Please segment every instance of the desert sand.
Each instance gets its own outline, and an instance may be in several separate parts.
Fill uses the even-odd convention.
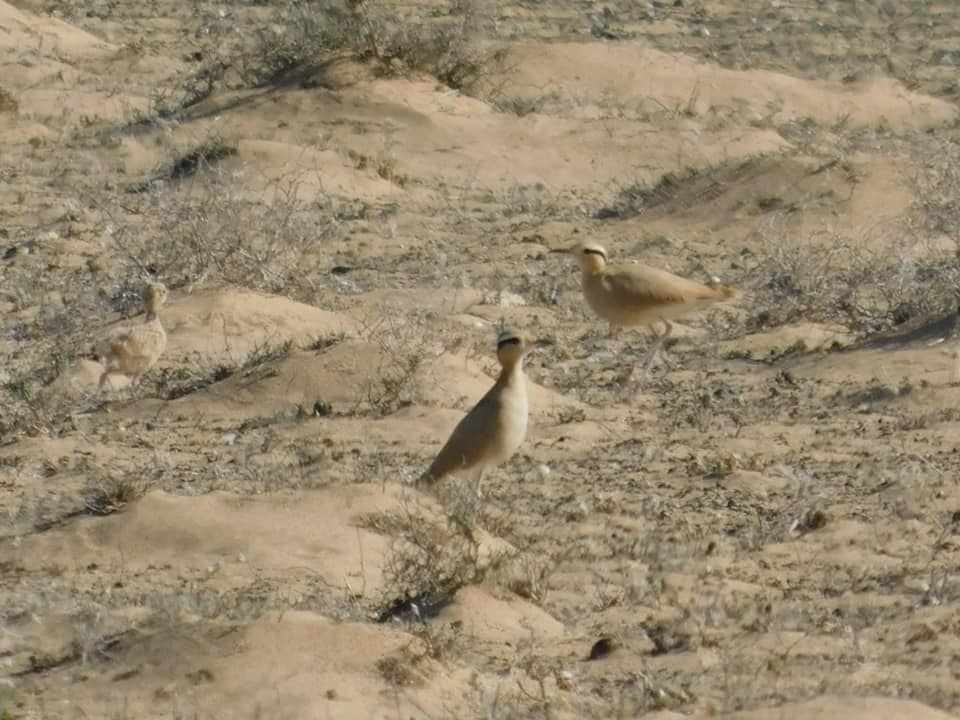
[[[936,720],[960,713],[960,368],[957,357],[960,5],[953,2],[538,2],[282,3],[0,2],[0,718],[104,718],[359,719],[655,718]],[[589,239],[605,246],[614,262],[640,262],[706,283],[714,278],[743,290],[740,299],[676,319],[664,362],[641,388],[621,381],[651,346],[645,330],[612,331],[585,306],[575,259],[559,251]],[[412,487],[456,424],[496,378],[496,333],[505,322],[539,345],[527,362],[531,422],[516,456],[486,476],[480,501],[455,477],[432,494]],[[100,395],[93,345],[115,325],[140,321],[140,290],[150,280],[166,283],[165,352],[137,388],[118,378]]]

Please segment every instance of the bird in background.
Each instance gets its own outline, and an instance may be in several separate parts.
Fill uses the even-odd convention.
[[[98,385],[99,390],[103,389],[110,374],[117,373],[129,376],[132,385],[138,384],[146,373],[153,367],[166,348],[167,336],[159,317],[159,309],[168,298],[168,291],[165,285],[159,282],[152,282],[145,287],[142,295],[144,304],[145,316],[142,323],[117,329],[98,343],[95,350],[98,360],[104,367]]]
[[[484,471],[502,464],[512,457],[525,439],[528,421],[528,402],[527,381],[523,367],[524,357],[530,350],[520,334],[512,329],[504,329],[499,334],[497,342],[497,356],[502,369],[497,380],[493,386],[455,427],[448,439],[429,467],[417,481],[417,485],[431,487],[451,473],[466,472],[472,476],[475,494],[481,496],[480,485]]]
[[[596,242],[586,242],[576,246],[569,251],[575,254],[582,272],[582,289],[585,300],[596,315],[615,326],[626,327],[644,325],[651,327],[655,340],[643,363],[642,382],[646,380],[650,369],[671,331],[670,320],[716,303],[736,298],[740,293],[736,288],[715,284],[705,284],[678,276],[663,270],[640,264],[609,264],[606,250]],[[655,326],[659,320],[666,328],[663,333],[658,333]]]

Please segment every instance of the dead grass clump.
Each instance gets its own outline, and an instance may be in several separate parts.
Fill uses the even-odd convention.
[[[228,142],[219,136],[211,136],[199,144],[182,152],[179,156],[174,158],[169,167],[165,169],[152,181],[141,186],[141,190],[148,190],[153,181],[166,179],[175,180],[192,176],[200,169],[209,169],[220,159],[236,154],[237,150],[236,145]]]
[[[445,24],[431,24],[420,21],[403,23],[390,35],[380,59],[383,69],[390,70],[400,67],[410,71],[427,72],[449,88],[470,92],[495,67],[501,66],[504,57],[501,51],[488,48],[472,39],[469,34],[471,16],[469,9],[460,16]],[[457,3],[468,9],[471,3]]]
[[[530,601],[542,607],[546,601],[550,588],[551,575],[555,572],[559,564],[557,558],[551,557],[547,558],[539,557],[526,553],[499,564],[489,576],[488,580],[508,589],[520,597]]]
[[[418,668],[419,663],[425,656],[411,652],[407,647],[395,654],[386,656],[377,661],[376,668],[380,675],[388,684],[398,687],[408,687],[421,685],[425,682],[426,678],[422,671]]]
[[[422,686],[431,673],[430,661],[442,661],[450,655],[458,640],[459,624],[420,623],[410,628],[413,636],[409,643],[392,653],[382,658],[376,664],[376,668],[385,681],[395,687]]]
[[[700,169],[690,167],[678,172],[667,172],[654,184],[639,182],[623,187],[619,191],[612,205],[601,208],[594,213],[597,219],[626,218],[638,215],[649,209],[668,202],[674,198],[682,188],[704,174]]]
[[[69,406],[59,394],[48,390],[47,385],[57,377],[63,365],[62,361],[59,357],[28,370],[15,373],[0,386],[0,437],[11,438],[19,434],[34,436],[43,434],[57,435],[69,415]]]
[[[156,381],[157,394],[167,400],[171,400],[186,396],[229,378],[236,374],[250,371],[276,362],[289,356],[294,347],[293,341],[289,339],[277,344],[266,343],[257,346],[243,359],[238,362],[195,363],[191,365],[181,364],[175,367],[163,368]]]
[[[18,111],[19,105],[15,97],[8,91],[1,87],[0,88],[0,113],[15,113]]]
[[[445,11],[413,9],[407,14],[399,14],[396,5],[380,0],[288,0],[275,5],[268,23],[258,16],[255,22],[244,24],[239,16],[213,17],[206,25],[208,43],[190,56],[201,65],[174,87],[159,90],[151,101],[154,116],[172,117],[185,108],[195,105],[221,91],[263,86],[272,83],[290,82],[315,83],[310,74],[324,71],[324,64],[342,58],[371,62],[380,73],[425,72],[453,89],[469,91],[490,71],[497,71],[502,64],[502,52],[488,47],[483,40],[496,21],[492,10],[484,10],[482,0],[451,0]]]
[[[327,335],[320,335],[314,336],[312,340],[305,344],[305,349],[314,350],[320,352],[328,349],[347,339],[348,335],[346,333],[337,331]]]
[[[146,485],[143,481],[129,477],[118,477],[108,476],[97,480],[91,484],[86,493],[86,510],[93,515],[104,516],[120,511],[124,506],[140,497],[146,490]]]
[[[409,643],[393,653],[380,659],[376,664],[377,670],[389,684],[396,687],[413,686],[421,686],[429,677],[432,669],[429,664],[430,660],[441,661],[449,656],[456,644],[459,633],[459,623],[442,624],[438,623],[420,623],[412,628],[413,637]]]
[[[196,364],[192,365],[179,365],[175,367],[163,368],[158,375],[155,384],[157,395],[167,400],[174,400],[189,395],[230,377],[233,373],[233,369],[223,364],[215,364],[209,365]]]

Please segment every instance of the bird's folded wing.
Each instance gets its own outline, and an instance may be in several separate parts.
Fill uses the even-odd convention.
[[[695,281],[680,277],[659,269],[645,267],[639,268],[621,268],[607,274],[608,286],[617,303],[622,306],[642,308],[681,303],[688,303],[700,300],[719,300],[727,295],[724,289],[711,287]]]
[[[436,479],[464,467],[469,467],[482,460],[488,451],[492,434],[495,430],[496,414],[492,403],[485,397],[459,422],[431,465],[427,474]]]

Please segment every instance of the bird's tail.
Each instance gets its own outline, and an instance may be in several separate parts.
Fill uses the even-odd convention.
[[[722,301],[738,298],[742,294],[740,289],[733,286],[725,285],[721,285],[718,279],[706,282],[707,287],[712,291],[712,299]]]
[[[721,286],[717,288],[723,300],[734,299],[740,297],[742,293],[740,289],[732,286]]]
[[[435,473],[435,468],[431,465],[428,469],[421,474],[414,484],[417,487],[433,487],[441,477],[441,475]]]

